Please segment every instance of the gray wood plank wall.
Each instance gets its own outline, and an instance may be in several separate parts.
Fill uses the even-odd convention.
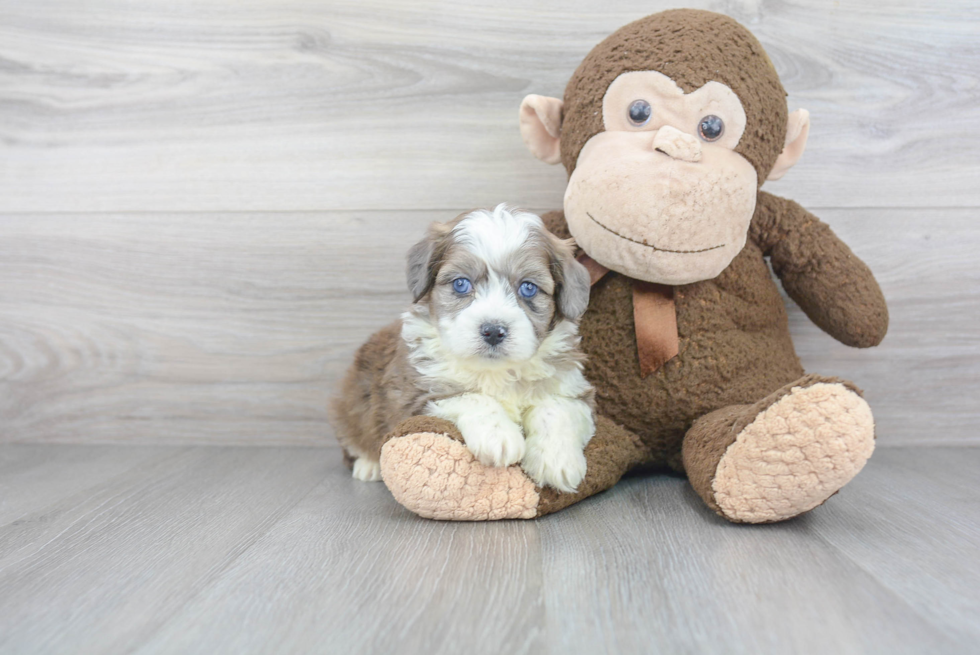
[[[359,342],[406,306],[401,257],[429,220],[448,219],[463,209],[506,201],[541,210],[560,207],[565,173],[526,154],[516,126],[516,108],[525,93],[558,94],[588,48],[622,24],[671,5],[665,2],[479,2],[146,0],[137,4],[118,0],[0,0],[0,441],[285,444],[331,444],[323,403]],[[729,14],[748,25],[763,42],[782,76],[791,109],[807,107],[814,123],[803,162],[768,190],[796,199],[825,219],[877,273],[891,305],[893,327],[882,348],[856,352],[832,341],[791,306],[791,323],[803,361],[811,370],[850,377],[865,389],[876,413],[880,445],[976,444],[980,379],[980,129],[980,5],[972,0],[745,2],[686,2]]]

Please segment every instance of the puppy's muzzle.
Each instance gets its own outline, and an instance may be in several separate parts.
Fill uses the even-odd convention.
[[[495,346],[504,341],[507,335],[507,329],[503,325],[492,323],[484,323],[480,329],[480,333],[484,341],[491,346]]]

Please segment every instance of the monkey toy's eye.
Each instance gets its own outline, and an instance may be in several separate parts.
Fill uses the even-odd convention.
[[[643,126],[649,121],[652,114],[652,107],[646,100],[635,100],[629,107],[628,113],[630,122],[637,126]]]
[[[520,295],[526,299],[530,299],[536,295],[538,291],[538,287],[534,283],[529,281],[525,281],[520,285],[519,290]]]
[[[462,295],[466,295],[471,291],[472,287],[470,280],[463,278],[458,278],[453,281],[453,290]]]
[[[721,137],[724,131],[724,122],[717,116],[713,115],[709,115],[702,118],[698,126],[698,132],[701,138],[706,141],[715,141]]]

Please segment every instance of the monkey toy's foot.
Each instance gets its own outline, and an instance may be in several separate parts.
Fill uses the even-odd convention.
[[[596,417],[596,433],[585,448],[587,468],[585,476],[574,493],[561,492],[548,487],[537,487],[518,465],[496,468],[482,465],[466,447],[458,430],[450,421],[420,415],[403,421],[381,449],[381,477],[399,504],[422,517],[446,520],[467,520],[530,519],[552,513],[613,486],[625,472],[645,459],[646,451],[637,437],[604,417]]]
[[[723,408],[698,420],[684,440],[684,463],[690,479],[696,490],[717,513],[734,522],[761,523],[780,521],[799,515],[823,503],[854,477],[862,468],[874,449],[874,424],[870,408],[852,385],[843,381],[811,375],[787,386],[754,405]]]
[[[519,466],[491,467],[482,465],[465,446],[457,429],[448,421],[427,417],[417,417],[399,425],[400,436],[395,436],[385,443],[381,457],[382,478],[397,501],[411,511],[425,518],[470,521],[532,518],[538,515],[539,491]]]

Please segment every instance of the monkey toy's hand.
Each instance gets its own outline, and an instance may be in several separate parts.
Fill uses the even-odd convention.
[[[751,234],[770,258],[773,270],[780,279],[787,293],[801,308],[813,322],[836,339],[849,346],[865,348],[879,345],[888,329],[888,311],[884,296],[869,268],[819,219],[795,202],[760,191]]]

